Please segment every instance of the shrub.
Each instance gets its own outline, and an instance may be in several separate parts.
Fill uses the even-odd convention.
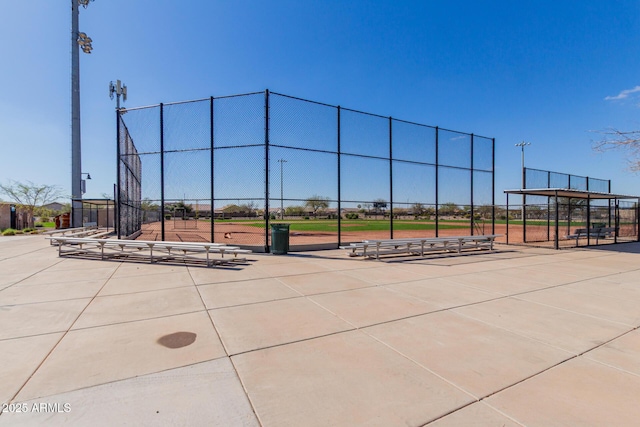
[[[359,214],[354,212],[350,212],[350,213],[345,214],[345,218],[354,220],[355,219],[359,219]]]
[[[16,234],[16,230],[9,228],[7,229],[5,229],[2,233],[3,236],[12,236]]]
[[[308,216],[304,216],[303,220],[304,218],[304,220],[308,220],[311,218]]]
[[[276,218],[275,214],[270,214],[269,219],[272,220],[276,220]]]
[[[33,231],[35,231],[35,229],[33,228],[25,228],[21,231],[24,233],[29,233]]]

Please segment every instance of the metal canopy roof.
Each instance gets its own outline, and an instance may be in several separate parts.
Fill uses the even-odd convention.
[[[584,199],[640,199],[640,196],[623,195],[610,193],[605,193],[573,189],[561,188],[542,188],[538,189],[524,189],[504,190],[504,193],[509,194],[514,194],[538,196],[561,197]]]
[[[71,200],[76,201],[88,204],[107,206],[114,206],[115,203],[114,200],[108,199],[73,199]]]

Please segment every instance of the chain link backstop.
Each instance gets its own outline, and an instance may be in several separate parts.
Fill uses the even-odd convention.
[[[221,242],[269,251],[271,222],[291,222],[290,240],[293,247],[334,248],[341,244],[366,239],[478,234],[495,233],[494,139],[410,122],[274,93],[268,91],[118,110],[118,228],[120,237],[143,236],[145,240],[172,240]]]

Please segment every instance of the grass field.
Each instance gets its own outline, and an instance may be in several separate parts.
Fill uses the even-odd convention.
[[[270,224],[285,223],[290,224],[290,231],[310,232],[312,231],[323,232],[337,232],[338,226],[337,220],[271,220]],[[347,228],[351,231],[382,231],[389,230],[390,225],[389,220],[342,220],[341,225],[343,229]],[[435,221],[398,220],[394,220],[394,230],[435,230]],[[463,221],[439,221],[439,229],[469,229],[469,220]],[[230,221],[214,221],[217,223],[223,223],[232,222],[259,228],[264,228],[264,221],[240,221],[236,220]]]
[[[42,227],[45,228],[53,228],[55,227],[55,223],[53,222],[46,222],[42,223],[35,223],[38,224],[42,224]]]
[[[306,220],[298,219],[293,220],[271,220],[270,224],[285,223],[290,224],[290,231],[310,232],[312,231],[323,232],[333,232],[337,231],[338,225],[337,220],[313,219]],[[343,219],[341,223],[343,230],[348,229],[352,231],[380,231],[389,230],[390,224],[389,220],[371,220],[367,219],[349,220]],[[435,221],[431,220],[394,220],[394,230],[435,230]],[[469,229],[470,223],[468,219],[460,220],[439,220],[439,229]],[[216,220],[215,223],[228,223],[232,222],[259,228],[264,228],[264,221],[250,220]],[[547,221],[543,220],[527,220],[527,226],[547,226]],[[578,221],[570,223],[572,227],[584,227],[586,223]],[[518,220],[510,220],[509,224],[515,226],[522,226],[522,221]],[[559,221],[559,227],[568,226],[567,221]],[[496,220],[495,223],[503,225],[506,224],[506,220]],[[492,224],[490,221],[486,221],[484,226]],[[551,227],[556,226],[551,221]],[[483,223],[479,222],[477,224],[481,225]]]

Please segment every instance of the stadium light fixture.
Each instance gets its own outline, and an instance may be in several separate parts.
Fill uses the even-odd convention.
[[[90,54],[93,48],[92,47],[92,40],[91,38],[87,36],[87,34],[83,32],[79,32],[78,35],[77,42],[79,46],[80,46],[84,53]]]

